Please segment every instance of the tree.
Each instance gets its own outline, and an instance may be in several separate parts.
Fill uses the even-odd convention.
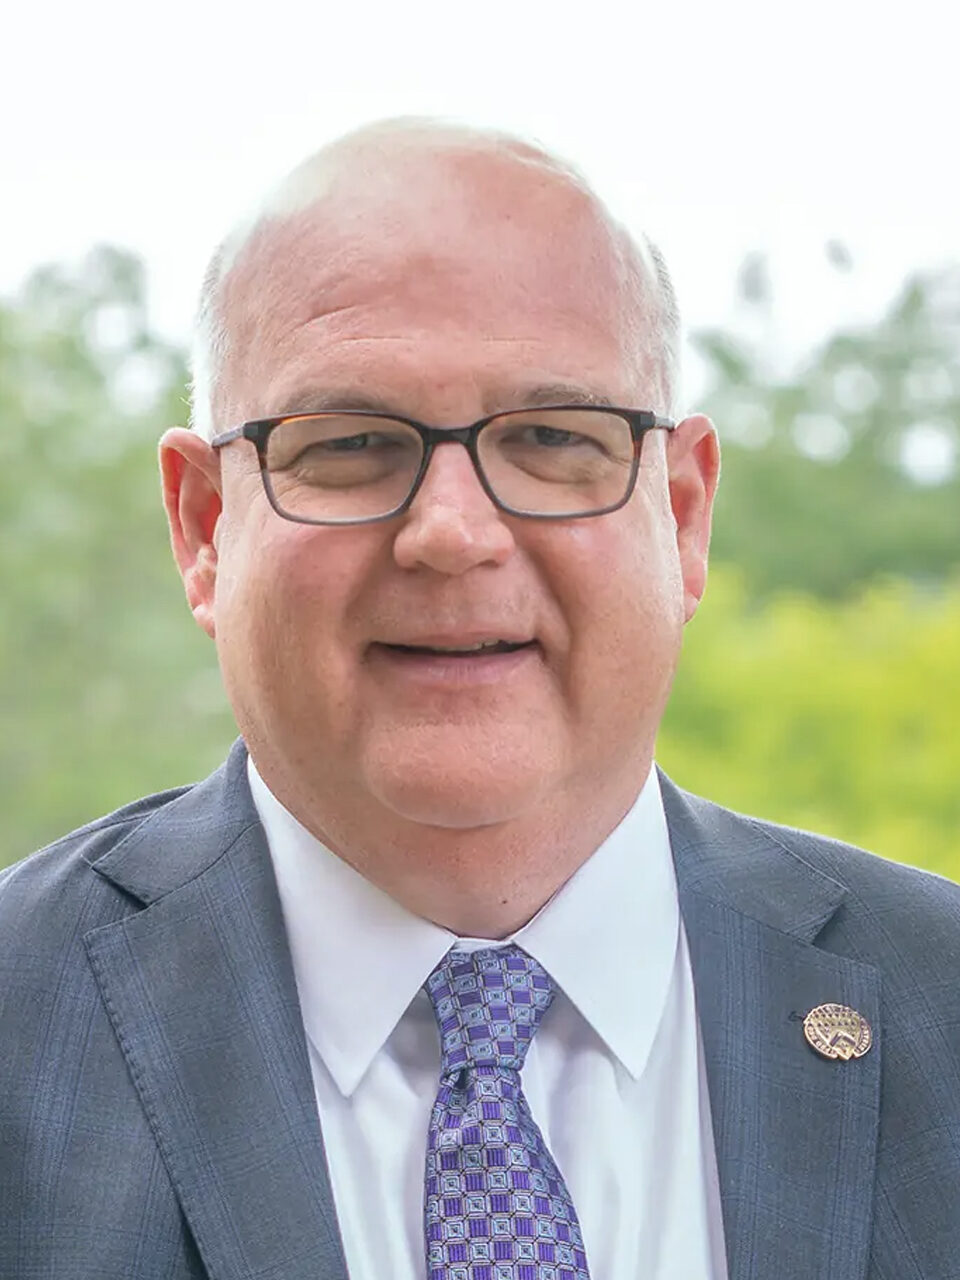
[[[793,587],[837,599],[887,575],[904,576],[921,583],[937,583],[960,564],[960,469],[957,465],[960,415],[960,269],[913,277],[878,325],[833,334],[790,379],[777,379],[766,365],[761,345],[714,330],[694,335],[694,344],[707,362],[710,381],[705,407],[717,423],[724,446],[724,469],[716,510],[713,556],[738,565],[751,595]],[[761,266],[755,259],[746,263],[740,287],[747,304],[762,317],[771,305]]]
[[[8,730],[0,740],[0,864],[147,789],[188,781],[217,761],[233,733],[211,647],[191,623],[170,555],[158,494],[156,443],[160,425],[184,419],[186,372],[182,353],[149,333],[141,266],[131,255],[104,248],[92,252],[76,272],[47,267],[29,280],[18,299],[0,307],[0,571],[2,598],[0,716]]]

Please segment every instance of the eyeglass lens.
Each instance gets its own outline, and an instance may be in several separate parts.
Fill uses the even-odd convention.
[[[399,508],[409,495],[421,463],[424,447],[420,435],[406,423],[385,416],[328,413],[290,418],[271,430],[266,449],[266,469],[276,505],[295,518],[323,521],[349,521],[385,515]],[[634,461],[633,437],[628,422],[615,414],[572,408],[513,413],[494,419],[479,432],[477,447],[481,467],[492,492],[507,506],[521,512],[543,515],[585,514],[620,503],[630,486]]]

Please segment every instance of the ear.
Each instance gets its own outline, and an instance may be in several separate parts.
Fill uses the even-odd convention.
[[[684,621],[690,621],[705,590],[713,503],[719,478],[720,458],[717,434],[712,422],[704,415],[695,415],[683,420],[669,436],[667,444],[667,467],[671,507],[676,525],[676,535],[684,587]]]
[[[172,428],[163,435],[158,449],[164,502],[170,531],[172,550],[184,583],[187,599],[196,621],[211,638],[215,638],[215,615],[214,608],[217,565],[216,534],[218,521],[222,510],[222,491],[219,454],[196,433],[182,428]]]

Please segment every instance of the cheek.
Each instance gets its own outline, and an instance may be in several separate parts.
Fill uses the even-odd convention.
[[[561,575],[563,606],[570,632],[574,692],[578,701],[592,699],[609,707],[621,702],[625,711],[635,695],[643,701],[669,679],[679,651],[683,612],[682,579],[671,522],[663,520],[660,512],[642,511],[642,521],[632,509],[625,510],[624,518],[578,532]]]
[[[248,521],[241,530],[226,530],[219,563],[217,589],[217,629],[222,658],[235,677],[241,673],[251,684],[299,699],[301,690],[320,679],[334,684],[343,680],[348,653],[347,638],[352,611],[350,582],[359,582],[364,569],[344,549],[327,546],[323,531],[283,521],[271,511],[262,521]]]

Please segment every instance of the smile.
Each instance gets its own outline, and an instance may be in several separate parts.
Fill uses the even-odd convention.
[[[471,657],[482,654],[510,653],[533,645],[534,641],[520,642],[516,643],[502,640],[489,640],[470,645],[456,646],[434,645],[388,645],[384,647],[403,653],[431,655],[436,654],[446,656]]]
[[[487,686],[499,686],[535,669],[531,664],[542,667],[543,650],[536,640],[520,642],[495,640],[462,645],[392,644],[377,642],[366,651],[371,672],[395,688],[407,687],[424,692],[427,688],[452,692]]]

